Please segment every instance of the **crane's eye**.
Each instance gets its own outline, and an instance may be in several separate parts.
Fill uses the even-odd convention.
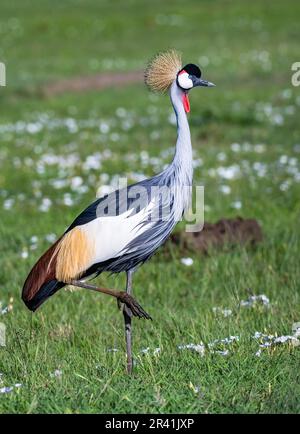
[[[185,90],[188,90],[192,88],[193,86],[193,82],[188,73],[184,70],[180,71],[177,77],[177,83],[179,87]]]

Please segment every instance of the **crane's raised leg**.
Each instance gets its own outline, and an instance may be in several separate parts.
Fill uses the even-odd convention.
[[[133,367],[132,350],[132,337],[131,320],[133,315],[139,318],[152,319],[148,313],[144,311],[144,310],[135,299],[131,296],[132,283],[132,279],[133,269],[127,272],[126,292],[122,291],[118,291],[105,288],[101,288],[91,285],[79,280],[73,280],[65,283],[75,286],[100,292],[117,298],[119,309],[123,305],[123,311],[125,326],[126,349],[127,357],[127,373],[131,376]]]
[[[152,319],[150,316],[140,305],[130,294],[129,292],[119,291],[114,290],[106,288],[102,288],[91,285],[79,280],[72,280],[68,282],[63,282],[69,285],[71,285],[103,293],[117,298],[118,303],[124,303],[127,308],[129,308],[133,315],[139,318]]]
[[[123,309],[123,313],[125,326],[126,351],[127,357],[127,372],[130,376],[132,373],[133,366],[132,349],[132,332],[131,319],[133,314],[131,308],[129,308],[126,304]],[[126,293],[130,296],[131,296],[132,284],[132,278],[133,272],[134,271],[130,270],[126,273],[127,278],[126,285]]]

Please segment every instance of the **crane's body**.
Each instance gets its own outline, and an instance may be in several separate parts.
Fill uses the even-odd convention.
[[[24,284],[22,297],[28,308],[34,311],[48,298],[68,283],[85,288],[92,289],[112,295],[124,304],[123,308],[125,323],[128,363],[128,372],[132,371],[131,340],[131,316],[151,318],[131,296],[131,284],[133,271],[140,265],[149,259],[168,237],[188,206],[190,201],[193,171],[192,166],[192,151],[190,131],[186,113],[189,109],[186,89],[179,87],[178,77],[169,84],[170,96],[177,120],[177,130],[178,134],[174,159],[165,170],[151,178],[129,186],[96,200],[79,215],[60,238],[52,245],[33,267]],[[116,273],[127,272],[127,282],[126,293],[88,285],[85,281],[95,277],[105,271]],[[207,86],[213,84],[201,80]],[[187,77],[182,77],[187,84]]]

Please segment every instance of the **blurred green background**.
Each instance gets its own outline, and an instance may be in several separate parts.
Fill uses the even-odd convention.
[[[293,323],[299,321],[299,239],[300,131],[299,122],[300,88],[291,85],[291,65],[299,60],[299,29],[300,3],[293,1],[153,1],[56,1],[2,0],[0,8],[0,61],[6,64],[7,86],[0,88],[0,223],[1,246],[0,267],[0,321],[7,327],[7,346],[0,349],[0,412],[299,412],[299,349],[288,342],[264,348],[253,336],[256,331],[269,335],[291,335]],[[189,268],[180,261],[188,254],[171,246],[163,249],[136,274],[134,291],[137,298],[154,319],[152,323],[134,321],[134,347],[137,364],[134,378],[124,376],[125,359],[122,317],[117,311],[114,301],[95,293],[61,291],[32,316],[20,300],[20,290],[28,272],[37,258],[95,196],[116,184],[116,175],[126,176],[133,182],[159,172],[171,159],[176,137],[173,114],[168,97],[150,95],[141,81],[118,87],[113,84],[103,89],[55,94],[45,91],[50,84],[79,77],[84,84],[96,75],[140,71],[155,53],[170,46],[182,51],[184,62],[199,63],[203,76],[217,85],[216,89],[199,89],[190,94],[191,112],[189,116],[195,159],[195,183],[205,185],[205,221],[215,222],[218,218],[239,216],[257,218],[263,229],[264,241],[255,249],[238,248],[223,252],[215,251],[205,257],[188,251],[194,262]],[[250,308],[242,308],[240,302],[248,296],[266,294],[270,300],[269,308],[257,303]],[[102,285],[119,288],[124,287],[124,276],[100,276]],[[196,351],[178,350],[178,345],[204,343],[206,351],[202,358]],[[211,351],[209,343],[231,336],[240,336],[236,343],[218,343],[217,349]],[[219,314],[225,307],[233,312],[228,316]],[[8,304],[13,304],[13,309],[6,313]]]

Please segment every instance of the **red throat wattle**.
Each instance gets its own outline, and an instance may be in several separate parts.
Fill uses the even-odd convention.
[[[182,99],[184,107],[186,113],[189,113],[190,111],[190,105],[188,95],[187,93],[183,93]]]

